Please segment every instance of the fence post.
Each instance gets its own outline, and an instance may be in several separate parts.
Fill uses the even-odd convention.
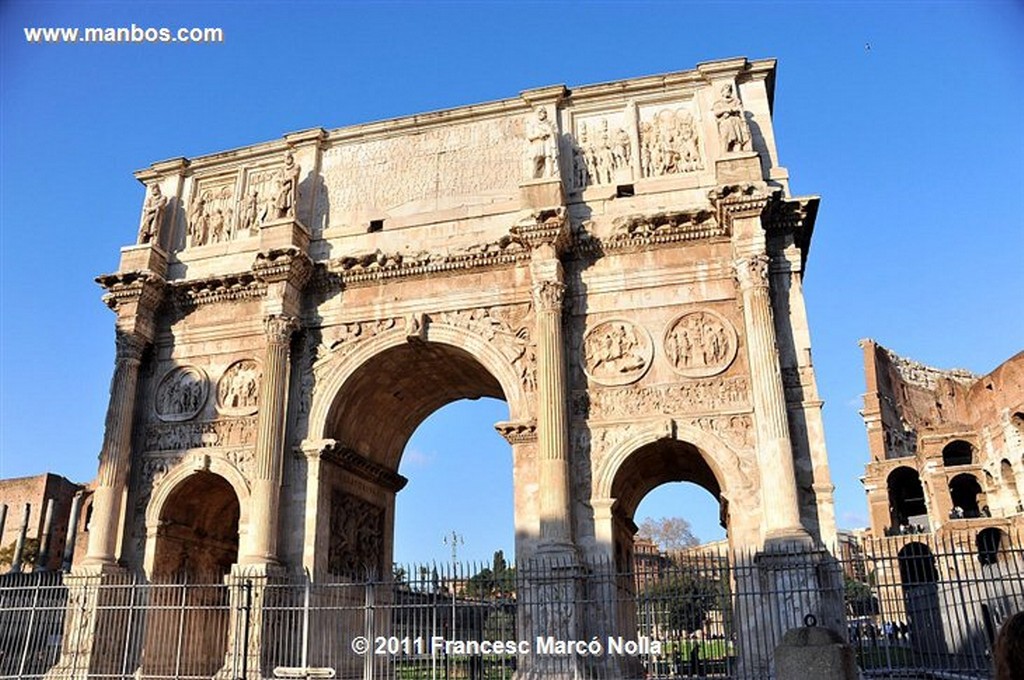
[[[22,656],[19,667],[19,677],[23,677],[32,640],[32,631],[34,626],[36,613],[38,606],[40,580],[37,576],[35,580],[35,586],[33,594],[33,602],[29,615],[29,619]]]
[[[364,680],[373,680],[374,666],[374,656],[373,652],[375,621],[375,592],[373,579],[368,577],[366,583],[364,613],[364,636],[367,642],[367,650],[363,657],[363,674]]]

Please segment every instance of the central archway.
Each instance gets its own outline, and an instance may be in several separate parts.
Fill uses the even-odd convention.
[[[379,336],[341,360],[324,380],[324,393],[332,395],[328,405],[325,401],[311,410],[311,432],[319,432],[331,444],[331,455],[322,458],[318,479],[322,507],[316,552],[316,566],[333,575],[357,576],[367,573],[388,574],[394,554],[395,498],[408,481],[397,472],[408,442],[421,423],[442,407],[459,400],[487,397],[505,401],[513,413],[523,408],[521,386],[507,356],[484,340],[459,329],[430,325],[417,337],[398,332]],[[524,502],[515,498],[517,537],[528,523]]]

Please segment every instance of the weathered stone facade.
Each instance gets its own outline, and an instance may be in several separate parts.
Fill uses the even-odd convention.
[[[1024,524],[1024,352],[1013,357],[984,377],[961,370],[938,370],[900,356],[870,340],[862,341],[868,389],[862,414],[867,428],[871,458],[863,481],[868,494],[872,534],[876,537],[969,531],[975,533],[991,526],[1007,530]]]
[[[97,568],[120,564],[158,572],[170,530],[193,558],[211,530],[219,537],[203,565],[230,568],[226,555],[235,550],[237,564],[305,566],[315,575],[389,568],[396,496],[406,481],[397,471],[406,442],[423,419],[449,401],[490,395],[508,402],[509,421],[496,425],[513,449],[517,556],[611,557],[630,564],[634,511],[646,492],[667,481],[695,481],[719,498],[731,545],[756,548],[835,541],[832,494],[801,286],[819,199],[789,196],[788,173],[779,163],[772,127],[775,62],[736,59],[702,64],[694,70],[568,90],[564,85],[525,91],[517,98],[331,131],[312,129],[234,151],[157,163],[136,175],[147,188],[137,245],[124,247],[118,272],[98,278],[117,317],[117,355],[87,561]],[[212,476],[221,478],[214,504],[191,512],[192,528],[169,522],[177,493]],[[237,522],[236,540],[224,525],[212,529],[205,512]]]
[[[10,548],[13,554],[25,516],[25,507],[28,506],[28,520],[25,533],[25,539],[43,542],[44,533],[49,529],[50,539],[46,547],[45,565],[37,561],[32,565],[22,562],[23,568],[43,568],[49,570],[60,569],[66,549],[72,513],[81,514],[81,498],[76,506],[75,496],[88,494],[83,487],[55,474],[47,473],[35,476],[0,480],[0,548]],[[48,528],[46,522],[46,505],[51,502],[53,507]],[[0,573],[12,563],[0,564]],[[75,535],[81,535],[81,526],[77,525]],[[74,551],[67,551],[70,558]]]
[[[964,574],[980,575],[991,584],[982,603],[970,602],[970,607],[984,605],[997,620],[1024,605],[1024,591],[1018,579],[1004,573],[1007,546],[1020,542],[1024,519],[1024,352],[1017,354],[986,375],[979,376],[963,370],[939,370],[898,355],[870,339],[862,341],[867,387],[862,414],[866,425],[871,458],[863,478],[869,505],[871,538],[864,543],[867,553],[898,555],[901,567],[871,573],[872,581],[904,596],[883,600],[881,616],[887,621],[930,620],[933,639],[921,641],[937,649],[959,649],[965,645],[962,621],[952,613],[967,605],[953,584]]]

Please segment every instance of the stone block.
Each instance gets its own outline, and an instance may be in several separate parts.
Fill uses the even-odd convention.
[[[760,158],[755,151],[730,153],[716,161],[716,179],[719,184],[734,184],[746,182],[762,181],[762,172]]]
[[[300,222],[292,217],[266,221],[260,226],[260,249],[265,252],[272,250],[290,247],[297,247],[303,252],[307,252],[310,239],[309,230]]]
[[[162,277],[166,277],[167,271],[167,253],[154,243],[139,244],[121,248],[121,257],[119,267],[119,272],[150,271]]]
[[[544,179],[535,181],[523,182],[520,186],[522,208],[534,210],[555,208],[564,204],[564,196],[561,181],[556,179]]]
[[[858,673],[852,648],[844,642],[838,634],[827,628],[815,626],[807,626],[789,630],[775,650],[776,680],[805,680],[809,678],[828,678],[832,680],[857,680]]]

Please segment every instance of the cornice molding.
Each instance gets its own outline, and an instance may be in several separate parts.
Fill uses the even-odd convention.
[[[135,303],[152,311],[158,307],[163,297],[164,288],[166,283],[162,277],[150,271],[138,271],[120,272],[98,276],[95,281],[108,292],[102,297],[103,302],[112,310],[117,311],[118,307],[126,303]]]
[[[380,485],[393,492],[398,492],[407,484],[408,479],[384,466],[366,458],[354,450],[334,440],[326,440],[319,453],[322,460],[333,463],[345,470],[371,483]],[[306,456],[310,455],[310,451],[304,451]]]

